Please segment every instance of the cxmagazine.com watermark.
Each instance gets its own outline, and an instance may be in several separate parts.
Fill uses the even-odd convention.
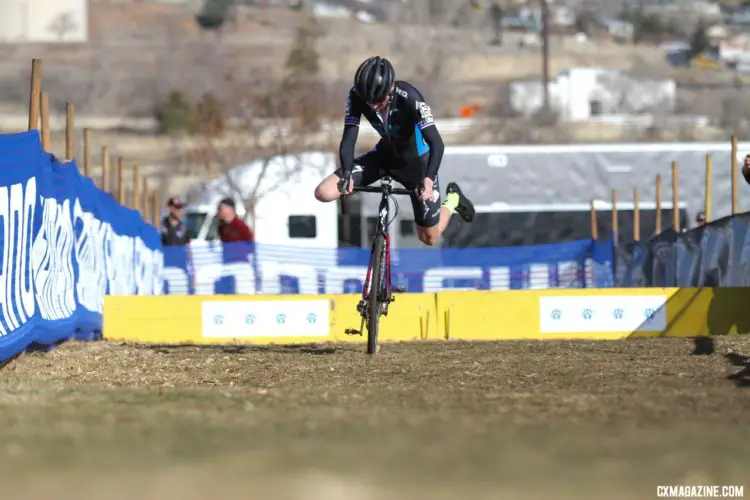
[[[677,499],[686,498],[706,499],[713,498],[744,498],[744,486],[740,485],[659,485],[657,488],[657,498]]]

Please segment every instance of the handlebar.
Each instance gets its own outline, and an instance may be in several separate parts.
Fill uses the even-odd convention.
[[[380,193],[385,196],[392,195],[412,195],[415,191],[420,194],[424,191],[424,187],[423,183],[420,183],[416,190],[412,190],[401,188],[394,188],[391,183],[392,179],[388,176],[381,177],[381,183],[376,186],[354,186],[352,193],[359,192]],[[351,173],[339,182],[346,182],[346,178],[351,178]],[[338,189],[342,189],[340,185]]]
[[[390,184],[381,184],[377,186],[364,186],[354,187],[353,192],[385,193],[397,195],[411,195],[415,191],[401,188],[389,188],[385,186],[390,186]]]

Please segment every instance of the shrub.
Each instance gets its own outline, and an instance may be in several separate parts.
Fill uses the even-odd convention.
[[[224,122],[221,104],[212,93],[204,93],[199,100],[196,105],[193,113],[190,130],[193,133],[201,133],[213,137],[221,134],[224,129]]]
[[[173,135],[186,133],[190,131],[192,118],[192,107],[189,101],[181,91],[177,90],[173,90],[169,94],[166,100],[158,106],[155,111],[155,117],[158,123],[158,129],[160,133]]]

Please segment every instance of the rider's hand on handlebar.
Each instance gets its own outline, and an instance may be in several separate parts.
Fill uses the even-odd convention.
[[[351,173],[347,171],[339,181],[338,186],[339,193],[342,195],[350,195],[353,191],[353,178]]]
[[[417,194],[420,200],[424,202],[431,201],[434,195],[434,184],[433,180],[429,178],[425,178],[422,183],[421,182],[417,189]]]

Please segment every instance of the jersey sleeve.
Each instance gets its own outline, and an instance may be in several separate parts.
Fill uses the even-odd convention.
[[[353,87],[347,95],[346,102],[344,124],[347,125],[359,126],[362,113],[358,97],[354,92]]]
[[[429,105],[425,102],[421,100],[417,99],[415,102],[415,110],[416,124],[420,130],[422,130],[433,125],[434,125],[434,119],[432,111]]]

